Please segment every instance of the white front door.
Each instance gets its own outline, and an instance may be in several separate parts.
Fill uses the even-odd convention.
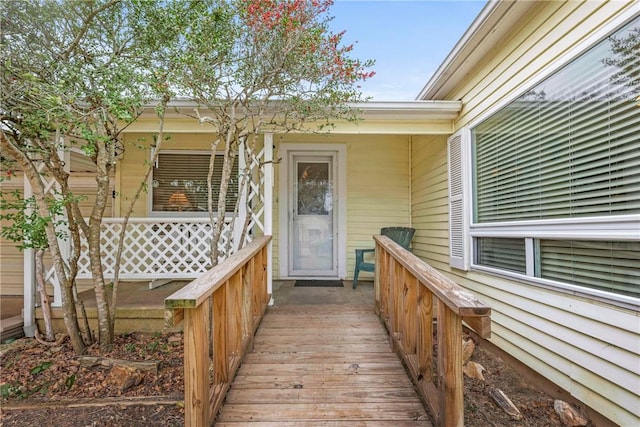
[[[299,276],[327,276],[338,277],[338,256],[336,231],[337,217],[336,203],[337,199],[336,181],[337,173],[337,161],[335,153],[315,153],[290,151],[288,156],[289,184],[288,192],[289,232],[289,244],[288,275],[292,277]]]

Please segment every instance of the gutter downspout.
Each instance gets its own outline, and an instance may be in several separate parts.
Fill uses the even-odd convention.
[[[413,228],[413,218],[412,195],[412,156],[413,136],[409,134],[408,141],[408,165],[409,193],[408,197],[409,201],[409,226]]]

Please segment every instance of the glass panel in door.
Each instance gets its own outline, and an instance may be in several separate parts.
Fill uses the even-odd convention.
[[[337,272],[335,259],[334,232],[334,197],[333,158],[329,156],[310,156],[306,155],[292,157],[293,175],[291,233],[291,254],[290,267],[292,276],[308,275],[313,276],[335,276]]]

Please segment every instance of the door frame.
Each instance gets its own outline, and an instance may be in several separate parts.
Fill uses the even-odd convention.
[[[289,169],[289,157],[292,152],[301,155],[322,155],[328,153],[335,153],[337,176],[334,177],[337,195],[334,206],[337,213],[337,219],[334,225],[337,244],[337,270],[339,279],[346,279],[346,226],[347,222],[346,217],[346,182],[347,170],[346,145],[342,143],[281,143],[279,147],[278,158],[281,159],[279,165],[278,205],[279,221],[278,239],[279,253],[279,275],[281,279],[298,277],[289,275],[289,233],[290,227],[289,196],[289,180],[292,175]],[[331,277],[331,276],[316,277],[323,280]]]

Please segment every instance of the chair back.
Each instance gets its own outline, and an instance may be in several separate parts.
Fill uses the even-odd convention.
[[[408,249],[413,237],[415,232],[415,228],[405,227],[386,227],[381,229],[381,234],[388,237],[397,243],[404,248]]]

